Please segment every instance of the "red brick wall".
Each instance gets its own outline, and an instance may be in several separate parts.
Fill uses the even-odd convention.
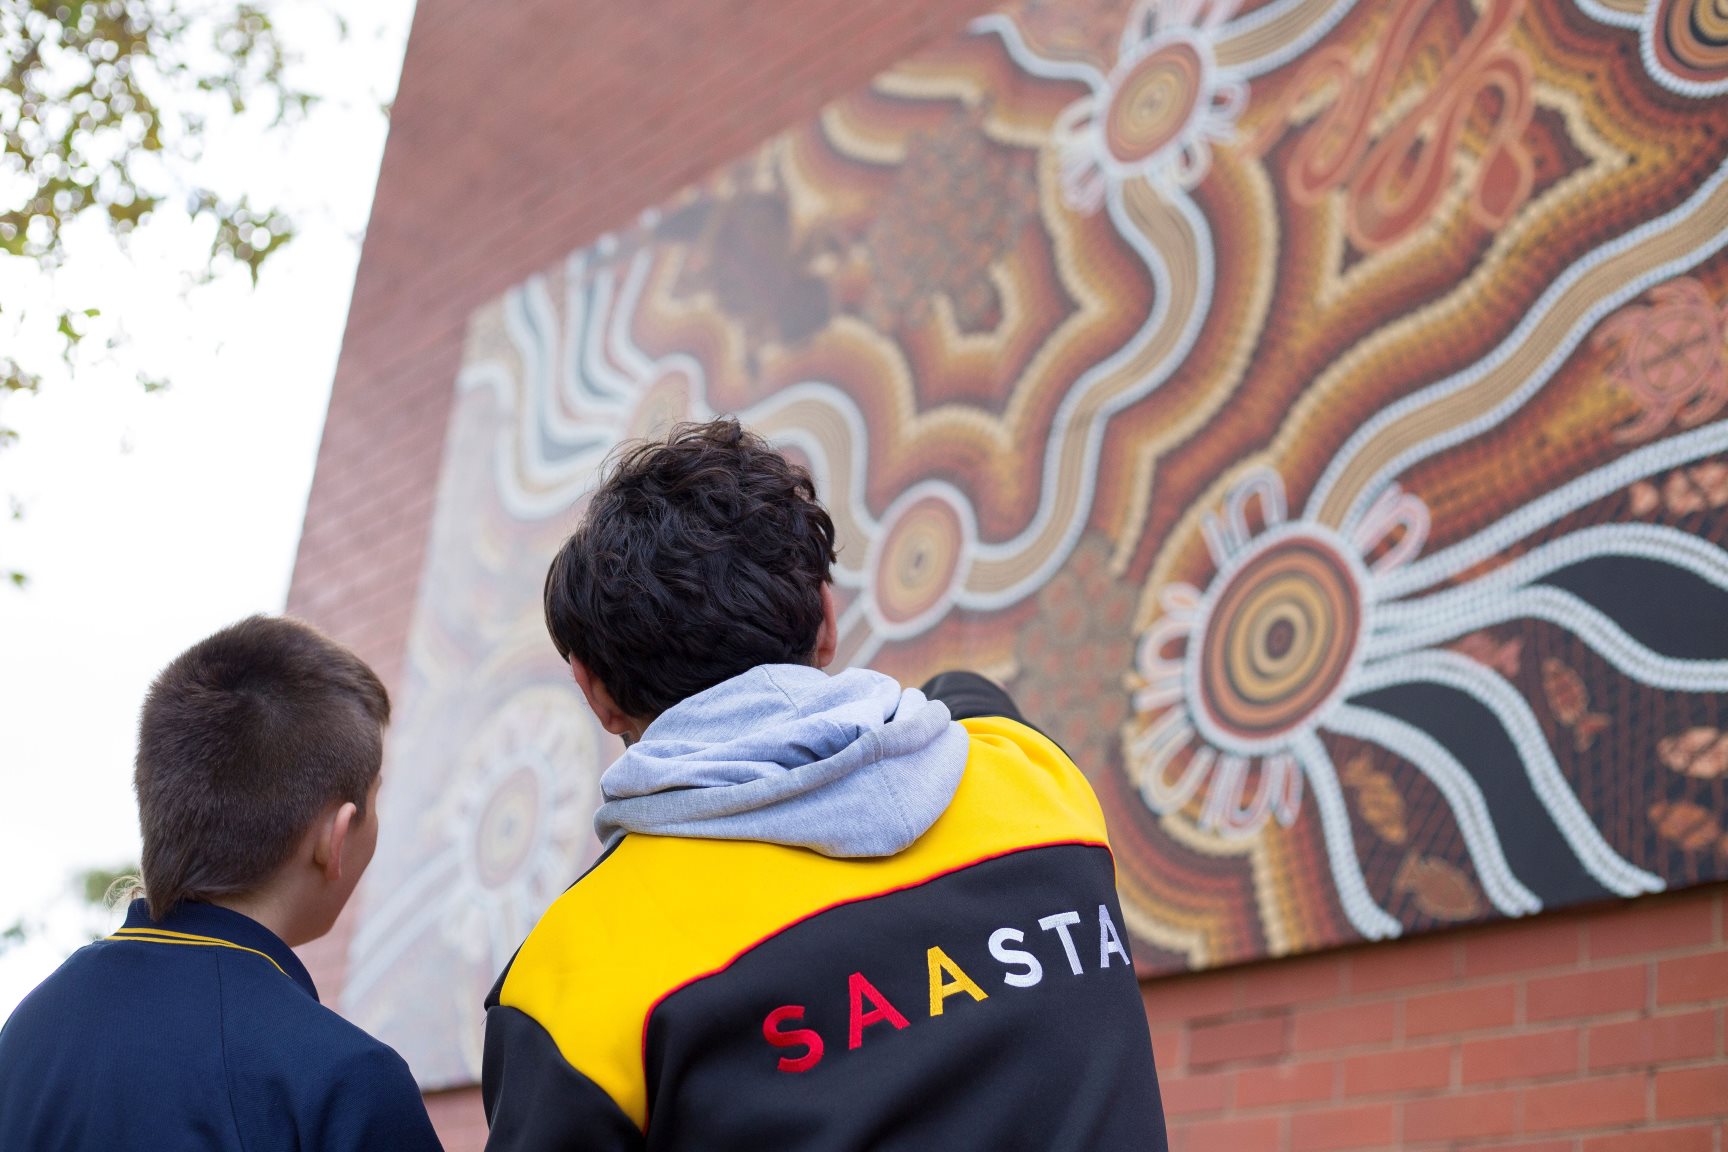
[[[466,318],[481,303],[783,127],[988,6],[988,0],[510,0],[509,4],[420,0],[362,259],[289,605],[361,651],[396,687],[423,557],[446,419]],[[1728,1113],[1728,1065],[1723,1049],[1728,977],[1719,890],[1505,926],[1159,982],[1146,990],[1177,1151],[1286,1152],[1377,1147],[1545,1152],[1728,1152],[1718,1114]],[[428,1100],[451,1152],[480,1148],[484,1136],[476,1092],[456,1092]],[[349,925],[306,952],[329,1001],[340,986]]]
[[[1146,994],[1174,1152],[1314,1152],[1375,1148],[1517,1152],[1726,1152],[1728,1108],[1728,939],[1724,935],[1722,892],[1717,888],[1478,929],[1148,984]]]
[[[482,1152],[487,1134],[483,1110],[478,1089],[434,1093],[426,1098],[429,1113],[447,1152]]]

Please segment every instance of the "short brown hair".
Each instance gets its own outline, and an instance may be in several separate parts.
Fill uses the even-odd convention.
[[[682,700],[762,664],[811,662],[823,619],[822,591],[835,556],[835,530],[808,473],[731,417],[676,425],[664,439],[631,442],[619,448],[579,527],[553,559],[543,590],[548,631],[562,659],[576,658],[604,684],[621,710],[632,717],[651,719]]]
[[[355,654],[298,620],[255,615],[219,631],[181,654],[156,677],[142,709],[134,780],[142,835],[142,873],[151,915],[160,920],[179,903],[252,892],[284,863],[305,831],[327,804],[352,801],[362,809],[382,763],[382,731],[391,711],[387,693],[375,673]]]

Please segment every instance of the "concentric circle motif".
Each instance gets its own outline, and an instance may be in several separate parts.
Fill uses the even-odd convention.
[[[488,888],[497,888],[511,882],[535,850],[541,818],[541,788],[537,774],[528,766],[515,769],[496,786],[485,802],[474,834],[476,871],[481,884]]]
[[[1233,570],[1213,601],[1201,643],[1195,688],[1206,717],[1220,733],[1236,742],[1258,743],[1275,739],[1304,725],[1332,700],[1352,668],[1362,632],[1361,590],[1353,567],[1330,541],[1316,535],[1281,537]]]
[[[938,608],[951,594],[958,577],[965,544],[965,529],[958,511],[949,501],[928,495],[911,503],[901,512],[884,539],[878,553],[872,586],[876,604],[884,621],[892,625],[910,624]]]
[[[1684,80],[1704,82],[1719,80],[1728,74],[1728,0],[1668,0],[1658,14],[1653,46],[1662,65]]]
[[[572,686],[541,683],[519,689],[491,713],[463,749],[458,762],[455,803],[449,815],[451,840],[459,846],[467,900],[479,899],[477,892],[490,893],[499,909],[511,904],[503,894],[525,892],[541,903],[529,911],[536,916],[544,901],[563,887],[583,850],[582,823],[598,801],[594,770],[599,754],[593,719],[585,713]]]
[[[1204,63],[1195,45],[1179,40],[1160,45],[1131,66],[1115,85],[1103,124],[1105,144],[1113,158],[1126,165],[1146,160],[1174,142],[1193,117],[1199,104],[1204,78]]]

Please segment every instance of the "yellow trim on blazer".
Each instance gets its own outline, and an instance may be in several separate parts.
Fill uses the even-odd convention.
[[[105,939],[112,940],[131,940],[154,943],[221,947],[250,953],[264,958],[284,976],[288,975],[278,962],[267,953],[218,938],[151,928],[121,928]]]

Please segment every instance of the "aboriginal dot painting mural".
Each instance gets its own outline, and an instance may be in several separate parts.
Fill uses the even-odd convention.
[[[597,773],[617,752],[583,710],[541,631],[537,596],[545,566],[614,443],[682,420],[734,412],[809,465],[840,528],[841,661],[872,664],[909,682],[963,664],[996,676],[1088,772],[1109,814],[1137,964],[1149,975],[1394,937],[1728,877],[1728,115],[1728,13],[1711,0],[1165,0],[1024,0],[993,12],[498,300],[473,318],[395,748],[395,809],[352,953],[347,1009],[449,1082],[472,1078],[478,1055],[476,1002],[539,911],[590,859]]]

